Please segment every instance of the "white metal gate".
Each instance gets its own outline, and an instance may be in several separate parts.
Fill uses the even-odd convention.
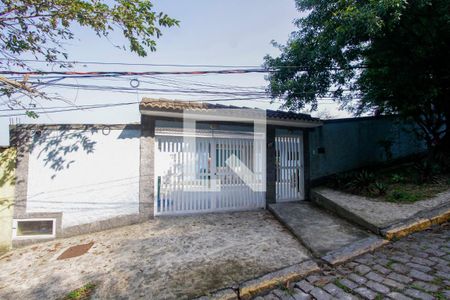
[[[276,201],[278,202],[300,200],[304,200],[304,181],[303,158],[303,141],[302,137],[296,136],[275,136],[276,160]]]
[[[263,144],[248,138],[195,138],[196,148],[195,153],[186,151],[187,147],[182,137],[174,136],[157,136],[155,146],[155,215],[169,215],[234,210],[243,210],[265,207],[265,192],[254,191],[225,163],[232,154],[237,157],[255,174],[259,184],[263,183],[263,169],[261,152]],[[196,181],[187,180],[186,167],[189,163],[194,168]],[[209,189],[213,180],[220,180],[220,191],[213,191]],[[257,151],[253,151],[255,146]]]

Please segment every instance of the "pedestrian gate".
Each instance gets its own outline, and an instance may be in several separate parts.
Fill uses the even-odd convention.
[[[278,136],[275,138],[276,158],[276,201],[279,202],[299,200],[304,200],[303,151],[303,141],[301,136]]]

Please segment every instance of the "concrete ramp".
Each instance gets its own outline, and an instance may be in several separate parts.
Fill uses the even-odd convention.
[[[269,205],[269,209],[281,223],[285,225],[312,253],[315,256],[324,260],[332,265],[341,263],[351,258],[373,250],[387,242],[379,237],[351,223],[316,206],[310,202],[303,201],[301,202],[290,202],[273,204]]]

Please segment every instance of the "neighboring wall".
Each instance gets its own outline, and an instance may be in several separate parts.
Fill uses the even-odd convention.
[[[334,120],[325,120],[323,126],[315,129],[311,132],[310,136],[311,178],[316,179],[333,174],[372,165],[392,159],[396,159],[423,152],[425,149],[425,143],[418,141],[416,136],[412,131],[414,125],[397,121],[394,117],[366,117],[364,118],[338,119]]]
[[[16,152],[14,148],[7,148],[5,149],[0,149],[0,254],[5,251],[9,250],[11,246],[12,228],[13,207],[14,201],[14,187],[15,165]]]
[[[63,234],[68,228],[72,228],[73,234],[89,230],[83,229],[78,231],[73,229],[80,225],[97,223],[102,221],[130,215],[136,216],[139,212],[140,146],[141,129],[139,125],[71,125],[69,126],[32,126],[26,129],[19,127],[15,129],[23,135],[19,140],[19,144],[27,140],[27,145],[19,162],[18,171],[18,178],[22,178],[24,183],[18,183],[17,196],[21,203],[20,210],[15,213],[15,218],[25,218],[29,216],[60,216],[58,222],[58,235]],[[90,230],[103,229],[90,226]]]

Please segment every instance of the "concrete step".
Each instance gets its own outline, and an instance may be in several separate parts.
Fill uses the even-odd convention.
[[[320,258],[328,263],[332,265],[338,264],[372,250],[386,243],[385,240],[317,206],[313,203],[306,201],[291,202],[270,204],[269,209],[279,221],[289,229],[311,252],[316,258]]]
[[[419,201],[415,203],[409,204],[392,203],[383,201],[378,201],[360,196],[348,194],[326,188],[316,188],[311,193],[311,197],[313,202],[327,210],[332,212],[347,220],[388,239],[399,238],[403,237],[413,232],[423,230],[433,225],[437,225],[446,222],[450,220],[450,191],[444,192],[431,199]]]

